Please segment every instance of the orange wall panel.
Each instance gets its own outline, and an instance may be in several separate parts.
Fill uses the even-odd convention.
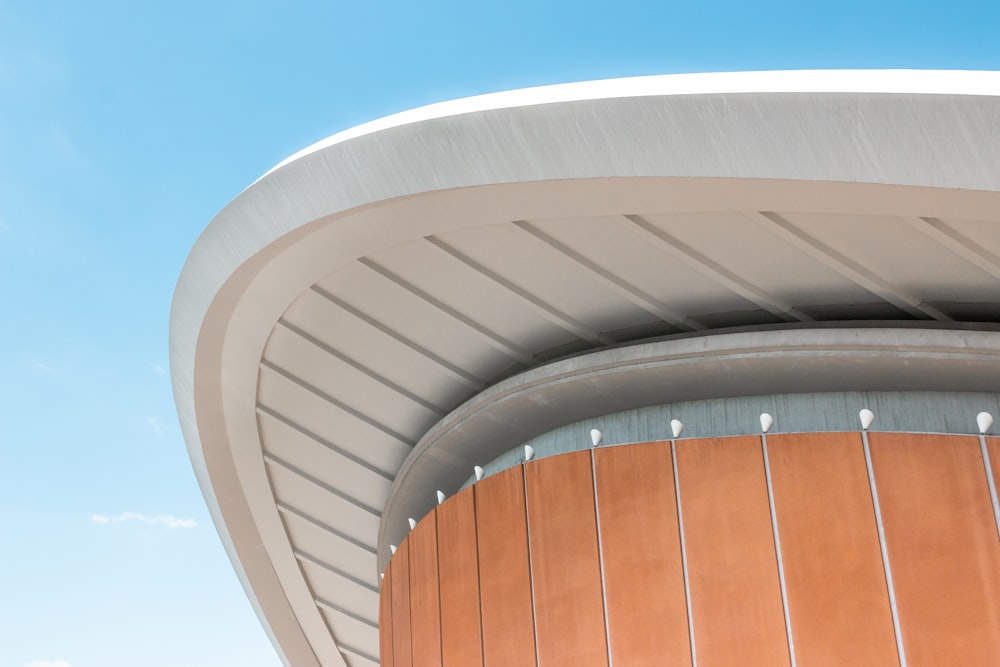
[[[994,484],[1000,494],[1000,438],[993,438],[987,438],[987,443],[988,451],[991,461]]]
[[[445,667],[482,667],[482,650],[479,583],[479,566],[476,539],[476,520],[473,488],[466,488],[437,508],[438,522],[437,530],[440,579],[440,594],[442,649],[441,664]]]
[[[391,578],[391,567],[386,567],[380,591],[379,620],[380,662],[381,667],[393,667],[392,628]]]
[[[760,439],[751,436],[684,440],[678,441],[676,449],[691,593],[694,634],[699,667],[732,667],[746,665],[790,665]]]
[[[978,438],[967,436],[874,433],[870,435],[873,464],[878,490],[904,645],[910,667],[928,667],[948,664],[985,667],[997,665],[1000,654],[1000,551]]]
[[[669,441],[655,443],[601,448],[594,451],[598,511],[603,552],[608,621],[613,663],[617,665],[644,666],[691,667],[688,623],[670,447]]]
[[[411,638],[411,615],[409,588],[410,584],[408,550],[408,537],[398,547],[390,562],[392,591],[391,589],[393,660],[394,667],[412,667]]]
[[[436,509],[422,519],[408,537],[410,592],[411,649],[413,665],[441,665],[441,634],[438,577],[437,517]]]
[[[797,663],[818,667],[867,664],[885,666],[898,664],[895,637],[873,505],[860,433],[818,433],[768,436],[768,446],[773,492],[781,543],[786,587]]]
[[[480,566],[480,591],[482,603],[482,637],[485,667],[533,667],[536,663],[531,584],[528,556],[528,543],[522,467],[518,466],[488,477],[474,486]]]
[[[539,663],[547,667],[598,667],[607,663],[604,611],[590,452],[581,451],[524,464],[527,488],[532,574],[534,589]]]

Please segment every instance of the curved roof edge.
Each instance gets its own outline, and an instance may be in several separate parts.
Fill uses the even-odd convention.
[[[730,72],[686,73],[616,78],[539,86],[484,94],[435,103],[396,113],[338,132],[295,153],[265,172],[262,178],[301,158],[333,145],[369,134],[422,121],[485,111],[565,102],[629,97],[756,93],[840,93],[974,95],[1000,96],[1000,72],[972,70],[846,70],[785,70]]]

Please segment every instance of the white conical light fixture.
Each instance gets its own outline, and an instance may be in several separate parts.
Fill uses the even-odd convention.
[[[766,434],[772,427],[774,423],[774,419],[770,414],[766,413],[762,413],[760,416],[760,424],[762,432]]]
[[[980,434],[985,434],[991,427],[993,423],[993,418],[991,414],[987,412],[979,412],[976,419]]]
[[[397,550],[397,546],[395,545],[390,545],[390,551],[393,556],[395,554]]]
[[[533,447],[529,445],[524,445],[524,457],[525,461],[531,461],[535,455],[535,451]]]
[[[477,481],[481,481],[485,476],[485,472],[482,467],[477,465],[478,466],[474,466],[474,471],[475,477]]]
[[[439,505],[445,501],[446,497],[446,496],[441,490],[437,490],[436,492],[437,502]]]
[[[593,447],[597,447],[602,443],[603,435],[601,431],[597,429],[592,429],[590,433],[591,438]]]
[[[417,522],[414,518],[408,518],[408,520],[409,526],[411,530],[415,529]]]
[[[674,438],[678,438],[682,434],[684,427],[681,421],[677,419],[672,419],[670,422],[671,431]]]
[[[866,408],[859,411],[859,418],[863,430],[867,431],[873,423],[875,417],[874,413],[870,410]]]

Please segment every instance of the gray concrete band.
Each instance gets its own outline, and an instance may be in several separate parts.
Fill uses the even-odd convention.
[[[854,391],[900,391],[997,392],[1000,388],[1000,332],[930,328],[791,328],[676,338],[603,350],[540,366],[492,386],[448,414],[423,437],[400,469],[385,507],[379,533],[379,572],[388,562],[388,544],[397,543],[408,531],[407,517],[423,517],[435,505],[434,489],[454,492],[467,480],[474,466],[492,461],[510,448],[566,424],[634,408],[703,399],[784,394]]]

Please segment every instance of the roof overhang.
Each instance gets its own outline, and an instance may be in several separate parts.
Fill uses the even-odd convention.
[[[981,72],[771,72],[650,77],[518,91],[425,107],[332,136],[269,171],[222,210],[196,242],[178,282],[171,317],[171,371],[180,421],[199,482],[234,565],[287,664],[341,665],[345,653],[365,665],[378,653],[366,623],[377,576],[378,522],[394,478],[412,448],[443,416],[494,383],[564,353],[629,342],[631,336],[707,329],[745,322],[810,322],[825,307],[852,319],[874,307],[907,318],[960,321],[974,304],[999,302],[1000,212],[1000,74]],[[368,512],[340,527],[322,517],[310,519],[339,535],[328,555],[307,553],[298,542],[310,539],[290,498],[327,498]],[[288,443],[309,433],[344,465],[323,465],[319,453],[294,464]],[[324,597],[310,567],[347,575],[339,599]],[[498,294],[493,313],[484,311],[467,293],[481,283]],[[325,428],[346,434],[342,443],[324,435]],[[910,265],[929,267],[929,275],[912,275]]]

